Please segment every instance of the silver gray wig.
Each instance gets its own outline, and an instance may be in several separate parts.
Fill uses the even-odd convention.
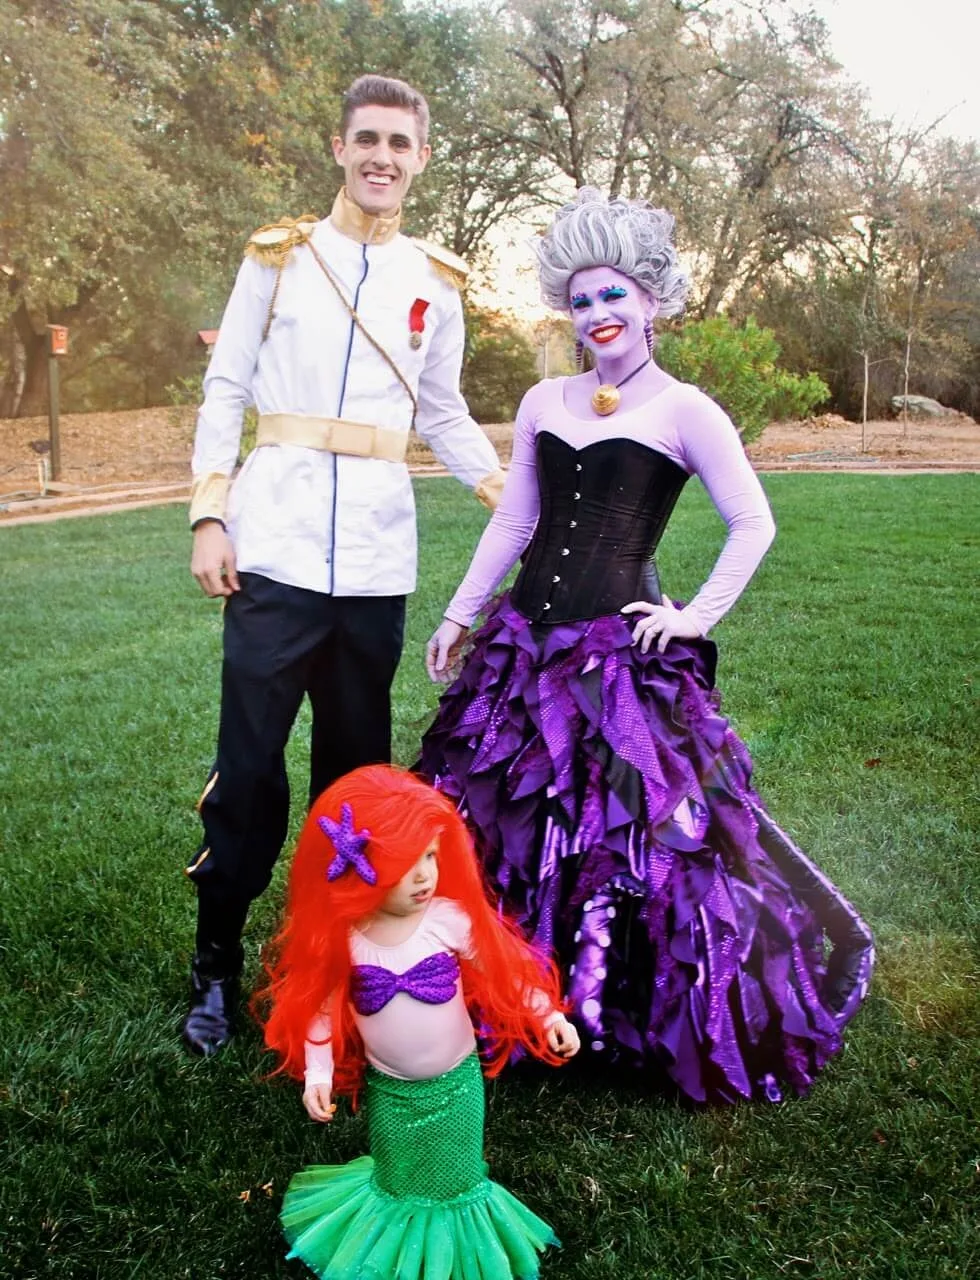
[[[575,200],[560,209],[548,231],[532,244],[538,260],[542,298],[552,309],[569,311],[569,280],[576,272],[590,267],[609,266],[632,279],[659,303],[659,315],[670,316],[682,313],[689,286],[688,276],[678,267],[673,238],[674,216],[643,201],[616,197],[608,199],[594,187],[580,188]]]

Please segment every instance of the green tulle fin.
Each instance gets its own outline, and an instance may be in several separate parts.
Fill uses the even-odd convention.
[[[534,1280],[539,1271],[539,1254],[549,1245],[558,1243],[550,1227],[512,1194],[488,1178],[482,1156],[484,1091],[476,1055],[443,1076],[421,1081],[397,1081],[368,1069],[365,1092],[372,1152],[343,1166],[313,1165],[294,1176],[285,1197],[280,1217],[292,1256],[302,1259],[321,1280]]]
[[[487,1206],[488,1214],[496,1236],[507,1255],[515,1275],[523,1277],[537,1274],[538,1266],[537,1253],[549,1245],[558,1243],[553,1231],[540,1219],[503,1188],[499,1188],[500,1195],[490,1199]]]
[[[356,1179],[351,1177],[351,1166],[312,1166],[294,1177],[286,1194],[281,1217],[291,1256],[300,1258],[323,1280],[534,1280],[539,1271],[539,1252],[558,1241],[547,1224],[506,1190],[491,1180],[453,1200],[395,1199],[376,1188],[370,1157],[357,1160]]]
[[[451,1280],[453,1270],[454,1246],[453,1235],[443,1215],[433,1214],[426,1226],[423,1248],[424,1265],[423,1280]]]

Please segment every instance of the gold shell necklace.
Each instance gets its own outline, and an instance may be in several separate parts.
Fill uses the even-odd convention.
[[[641,364],[615,385],[601,383],[592,394],[591,405],[595,412],[601,416],[608,416],[618,408],[621,398],[619,389],[650,364],[648,359]],[[597,377],[600,376],[597,368]]]

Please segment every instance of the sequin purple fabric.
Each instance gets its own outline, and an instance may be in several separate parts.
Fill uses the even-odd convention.
[[[751,786],[752,759],[721,713],[713,682],[714,646],[708,641],[672,641],[665,654],[642,654],[630,644],[630,626],[618,616],[535,628],[503,596],[477,634],[462,673],[446,692],[423,744],[419,768],[459,804],[474,832],[489,879],[530,936],[555,950],[567,974],[568,992],[587,1052],[670,1077],[692,1100],[732,1102],[744,1097],[779,1101],[786,1089],[805,1094],[823,1064],[841,1048],[842,1030],[866,993],[874,957],[872,936],[853,908],[769,817]]]
[[[455,997],[460,976],[459,962],[454,954],[443,952],[427,957],[403,973],[398,974],[382,966],[368,965],[354,965],[351,971],[351,998],[358,1015],[369,1016],[379,1012],[397,993],[402,992],[421,1002],[434,1005],[446,1003]]]

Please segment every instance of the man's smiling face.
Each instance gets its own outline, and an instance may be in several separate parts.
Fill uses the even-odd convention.
[[[401,108],[368,104],[353,111],[344,139],[334,136],[332,143],[335,160],[343,168],[348,196],[367,214],[373,216],[389,216],[398,209],[415,176],[423,170],[432,151],[428,145],[420,145],[418,125],[414,112]]]

